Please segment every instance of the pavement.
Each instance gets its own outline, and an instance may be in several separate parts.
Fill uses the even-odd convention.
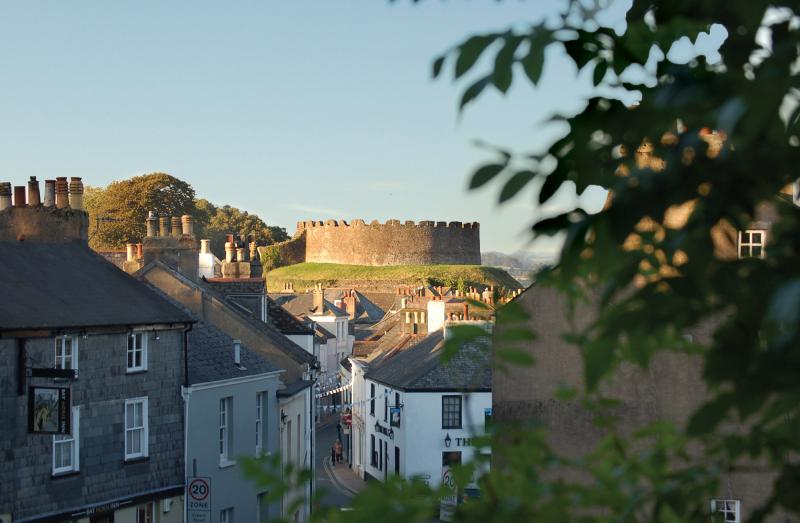
[[[338,464],[331,464],[330,449],[338,435],[336,426],[339,420],[339,416],[336,415],[321,419],[316,428],[316,483],[318,492],[322,493],[321,506],[326,507],[337,507],[344,508],[349,507],[351,498],[366,486],[365,482],[356,476],[345,461]]]

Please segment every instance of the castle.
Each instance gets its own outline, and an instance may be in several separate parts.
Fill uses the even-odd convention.
[[[297,230],[290,240],[262,248],[262,253],[279,256],[283,264],[313,262],[376,266],[448,264],[465,265],[481,265],[480,251],[479,222],[446,222],[422,221],[418,223],[410,221],[389,220],[382,224],[375,220],[368,224],[359,218],[349,223],[343,220],[311,221],[301,221],[297,223]]]

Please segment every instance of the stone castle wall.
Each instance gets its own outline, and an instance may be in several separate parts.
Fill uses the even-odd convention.
[[[349,223],[343,220],[329,220],[325,222],[315,221],[298,222],[298,237],[302,234],[305,239],[305,262],[315,262],[378,266],[416,264],[469,264],[480,265],[479,223],[443,222],[424,221],[417,223],[410,221],[390,220],[382,224],[376,220],[368,224],[361,220],[354,220]]]

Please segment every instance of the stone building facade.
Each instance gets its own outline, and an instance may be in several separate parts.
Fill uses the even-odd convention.
[[[267,247],[261,250],[277,250],[282,261],[286,264],[305,262],[315,262],[378,266],[416,264],[426,265],[437,264],[480,265],[480,251],[479,224],[475,222],[445,222],[423,221],[417,223],[410,221],[388,220],[384,225],[375,220],[368,224],[358,218],[348,223],[344,220],[312,221],[297,222],[297,231],[291,240]]]
[[[195,321],[189,314],[163,300],[155,291],[129,277],[89,249],[87,242],[87,218],[78,198],[70,208],[61,191],[55,205],[51,197],[41,204],[34,183],[29,183],[28,206],[19,191],[11,208],[0,190],[0,269],[0,376],[0,520],[19,522],[58,522],[62,521],[131,523],[142,521],[177,523],[183,520],[182,497],[184,488],[183,409],[180,386],[186,378],[186,350],[184,332]],[[67,400],[62,411],[71,424],[58,434],[42,433],[37,427],[55,428],[48,400],[31,388],[57,390]]]

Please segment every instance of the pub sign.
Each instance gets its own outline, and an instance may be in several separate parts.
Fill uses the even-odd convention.
[[[28,401],[28,432],[34,434],[71,434],[71,407],[70,388],[64,387],[30,386]]]

